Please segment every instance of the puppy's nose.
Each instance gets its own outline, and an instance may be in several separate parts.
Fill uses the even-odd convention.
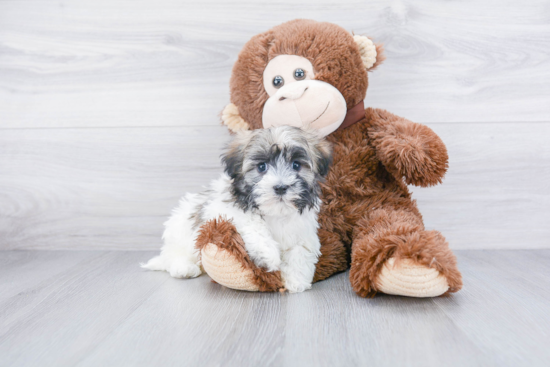
[[[308,87],[307,83],[299,82],[289,84],[284,90],[281,90],[280,96],[279,100],[282,101],[286,99],[295,100],[301,98],[303,94],[307,91]]]
[[[278,186],[274,186],[274,190],[276,194],[281,196],[285,194],[289,186],[287,185],[276,185]]]

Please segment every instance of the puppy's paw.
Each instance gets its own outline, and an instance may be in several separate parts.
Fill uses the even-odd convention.
[[[193,278],[198,276],[202,274],[200,267],[196,264],[187,260],[177,260],[172,263],[167,270],[172,277],[177,278]]]
[[[304,283],[296,281],[285,281],[284,286],[285,284],[285,287],[289,293],[296,293],[303,292],[303,291],[311,289],[312,285],[311,283]]]
[[[253,260],[255,264],[259,267],[265,268],[268,272],[271,272],[280,270],[281,262],[280,256],[278,252],[276,252],[268,256],[264,256],[261,258]]]

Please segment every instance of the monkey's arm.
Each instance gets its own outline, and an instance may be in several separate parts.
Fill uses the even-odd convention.
[[[423,187],[430,186],[440,183],[448,168],[448,157],[447,150],[443,142],[431,129],[424,125],[412,122],[381,109],[366,108],[366,117],[369,124],[368,135],[377,152],[377,156],[387,169],[398,178],[404,178],[406,183]]]

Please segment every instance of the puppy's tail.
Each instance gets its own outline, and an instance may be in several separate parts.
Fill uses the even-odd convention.
[[[147,269],[155,271],[166,271],[167,269],[165,262],[161,255],[152,258],[146,263],[140,263],[141,268]]]

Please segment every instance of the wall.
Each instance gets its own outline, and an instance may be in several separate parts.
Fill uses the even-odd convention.
[[[120,0],[44,1],[0,1],[0,249],[153,249],[159,247],[163,221],[184,191],[197,191],[220,173],[219,153],[229,134],[219,124],[219,113],[228,100],[228,84],[231,68],[242,45],[255,34],[290,19],[302,17],[334,22],[353,32],[368,35],[386,45],[387,62],[371,74],[366,106],[380,107],[431,127],[442,137],[450,152],[450,170],[443,185],[426,189],[412,188],[428,228],[442,230],[453,248],[550,248],[550,144],[550,8],[546,1],[530,1],[528,5],[517,0],[448,2],[444,1],[289,1],[261,3],[257,1],[124,1]]]

